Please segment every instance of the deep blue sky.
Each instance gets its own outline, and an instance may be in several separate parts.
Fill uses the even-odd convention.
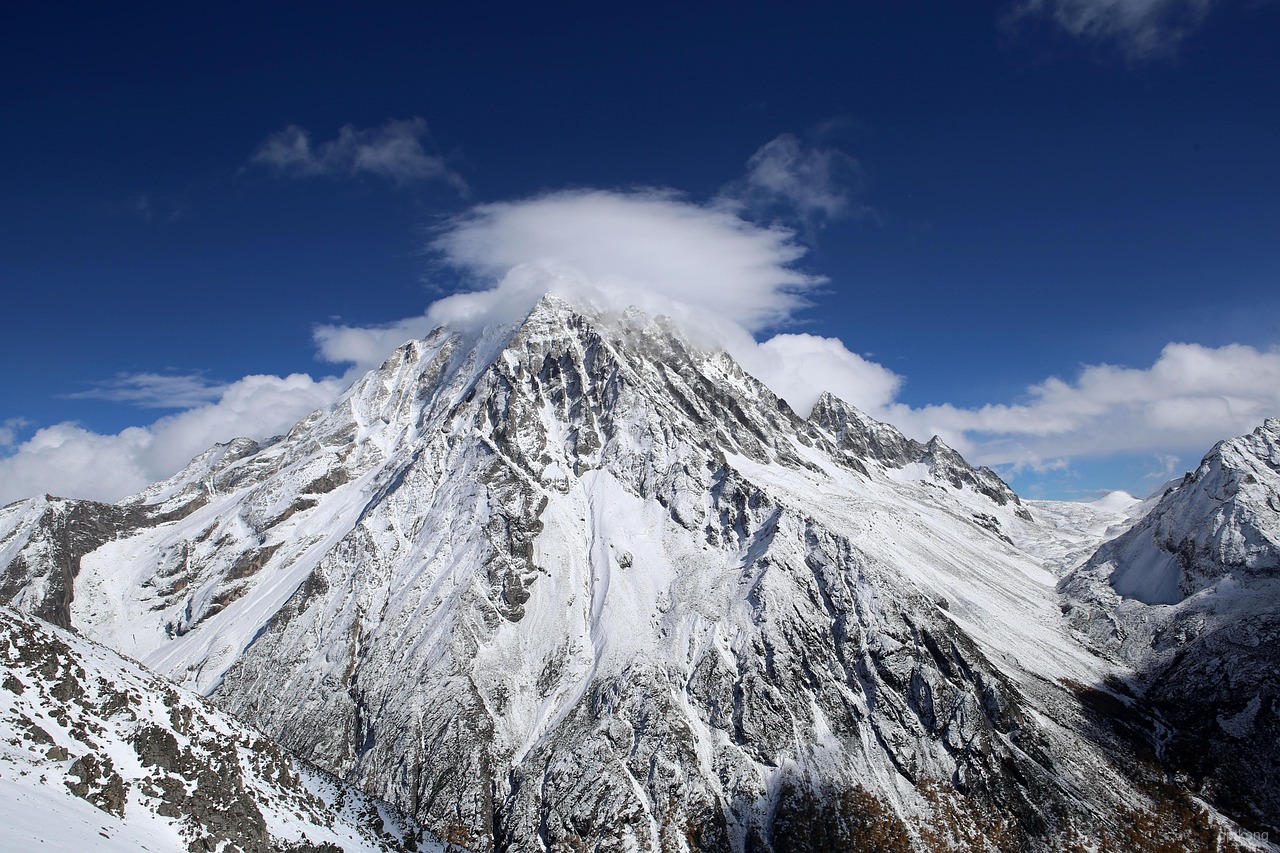
[[[7,3],[0,35],[0,81],[5,129],[0,138],[0,272],[7,321],[0,343],[0,420],[23,418],[18,437],[67,418],[106,433],[156,416],[118,403],[67,398],[119,373],[173,371],[228,381],[248,373],[334,372],[314,359],[311,329],[320,322],[375,323],[412,315],[454,283],[421,252],[424,228],[471,205],[571,187],[671,186],[701,201],[741,175],[751,153],[782,133],[846,152],[862,165],[860,199],[875,215],[834,221],[812,233],[804,268],[831,278],[800,330],[836,336],[908,379],[900,398],[911,405],[1016,403],[1030,384],[1101,362],[1149,367],[1169,341],[1275,347],[1280,335],[1280,4],[1221,1],[1173,50],[1137,57],[1118,40],[1073,37],[1044,18],[1008,25],[1013,2],[819,4],[393,4],[395,9],[294,3],[200,5]],[[373,177],[292,180],[247,164],[265,138],[291,124],[330,140],[344,124],[366,129],[415,116],[426,119],[433,147],[471,187],[468,199],[440,181],[399,186]],[[1096,483],[1094,460],[1048,490],[1063,495]],[[1103,472],[1139,489],[1133,459]]]

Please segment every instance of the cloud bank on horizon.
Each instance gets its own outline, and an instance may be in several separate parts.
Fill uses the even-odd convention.
[[[331,403],[345,387],[337,378],[314,379],[302,373],[288,376],[250,375],[218,388],[215,397],[182,410],[162,417],[147,426],[130,427],[116,434],[100,434],[68,421],[40,429],[28,439],[15,445],[14,429],[0,429],[0,449],[7,445],[12,454],[0,460],[0,504],[40,494],[111,501],[130,495],[181,470],[192,458],[215,444],[243,436],[261,439],[282,433],[308,414]],[[147,407],[152,401],[146,398],[133,403]]]
[[[773,199],[790,197],[799,218],[843,214],[853,203],[845,169],[823,167],[842,161],[781,136],[752,156],[740,198],[728,191],[703,203],[666,189],[558,191],[521,200],[479,204],[437,229],[429,245],[447,265],[466,274],[474,287],[434,301],[422,314],[375,326],[321,325],[314,332],[319,358],[348,368],[342,378],[250,376],[223,385],[197,377],[140,374],[120,377],[82,394],[145,406],[184,408],[149,424],[104,436],[72,423],[53,424],[18,442],[19,423],[0,427],[0,503],[43,492],[113,501],[174,473],[210,445],[244,435],[259,439],[283,432],[308,413],[333,402],[356,375],[380,363],[396,346],[443,324],[466,331],[520,318],[549,290],[597,310],[620,311],[630,306],[675,319],[695,342],[724,349],[803,414],[825,390],[923,440],[936,433],[976,463],[1034,470],[1061,468],[1071,461],[1119,452],[1201,452],[1218,439],[1246,432],[1280,410],[1280,352],[1236,344],[1215,348],[1189,343],[1169,343],[1149,367],[1085,365],[1074,379],[1049,377],[1027,389],[1023,401],[964,408],[945,403],[914,408],[898,400],[905,378],[835,339],[804,333],[798,314],[821,297],[816,291],[826,280],[798,266],[806,253],[794,230],[748,219],[762,185]],[[315,153],[301,131],[275,140],[302,160],[353,168],[361,141],[384,138],[353,131]],[[767,164],[769,178],[752,178]]]

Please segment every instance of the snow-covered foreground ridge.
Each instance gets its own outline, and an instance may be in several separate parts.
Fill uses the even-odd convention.
[[[0,846],[5,851],[52,850],[171,851],[234,849],[246,851],[388,851],[412,849],[424,841],[419,830],[389,808],[292,759],[265,736],[98,645],[6,608],[0,610]]]
[[[245,440],[211,449],[178,475],[117,506],[41,497],[0,510],[0,599],[82,632],[201,692],[304,758],[401,807],[447,841],[478,850],[616,850],[1006,849],[1139,848],[1161,833],[1190,849],[1217,843],[1219,819],[1165,776],[1143,700],[1115,680],[1130,670],[1111,649],[1077,642],[1054,583],[1094,533],[1069,535],[1025,506],[992,471],[973,468],[942,442],[916,443],[828,395],[803,419],[722,353],[698,350],[662,319],[589,316],[547,296],[523,322],[469,339],[444,329],[403,346],[338,401],[263,447]],[[1125,511],[1096,507],[1090,519],[1109,518],[1123,529]]]

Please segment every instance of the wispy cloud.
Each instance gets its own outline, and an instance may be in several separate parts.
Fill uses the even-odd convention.
[[[1150,482],[1154,481],[1163,482],[1167,481],[1178,473],[1181,463],[1180,457],[1172,454],[1153,454],[1150,467],[1144,474],[1145,479]]]
[[[1114,44],[1131,59],[1142,60],[1173,54],[1182,41],[1204,21],[1216,0],[1022,0],[1011,14],[1014,22],[1046,18],[1070,35],[1088,40]]]
[[[285,377],[257,375],[247,376],[221,388],[215,400],[163,417],[148,426],[131,427],[114,434],[97,433],[73,422],[64,422],[37,430],[29,439],[12,446],[12,454],[0,460],[0,505],[24,497],[44,493],[102,500],[118,500],[180,470],[191,458],[215,444],[240,436],[262,439],[284,432],[307,414],[332,402],[342,390],[342,382],[332,378],[315,380],[303,373]]]
[[[69,399],[95,399],[125,403],[144,408],[163,408],[186,409],[216,400],[227,389],[225,384],[212,382],[200,374],[164,374],[143,372],[139,373],[121,373],[109,380],[97,383],[90,389],[64,395]]]
[[[749,158],[745,175],[725,186],[721,192],[722,196],[743,205],[744,209],[758,217],[778,216],[812,230],[838,218],[866,216],[873,211],[859,199],[864,185],[863,169],[857,160],[837,148],[808,145],[792,134],[783,134],[763,145]]]
[[[132,201],[130,206],[135,214],[141,219],[146,222],[150,222],[154,219],[155,213],[150,197],[144,193],[135,197]]]
[[[185,204],[169,200],[159,199],[151,193],[141,193],[129,199],[126,206],[129,211],[144,222],[149,223],[155,222],[165,224],[175,222],[187,215],[188,210]]]
[[[16,441],[20,430],[28,424],[27,419],[14,417],[7,419],[0,423],[0,451],[12,447]]]
[[[269,136],[259,147],[250,160],[251,164],[266,167],[291,177],[372,175],[400,184],[429,181],[444,182],[465,196],[468,191],[467,184],[457,172],[450,168],[443,156],[428,152],[429,137],[426,122],[421,117],[405,120],[392,120],[379,127],[360,129],[348,125],[341,128],[336,139],[314,144],[308,131],[296,125],[291,125]]]

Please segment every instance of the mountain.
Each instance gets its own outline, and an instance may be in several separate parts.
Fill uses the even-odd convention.
[[[834,438],[837,448],[856,460],[872,460],[888,471],[913,472],[923,481],[949,485],[958,491],[968,488],[988,498],[998,506],[1014,505],[1016,516],[1028,521],[1033,520],[1015,493],[988,467],[973,468],[955,451],[935,435],[926,445],[908,438],[891,425],[877,421],[825,391],[815,405],[809,417],[809,422]]]
[[[1260,832],[1280,833],[1280,572],[1280,420],[1270,419],[1250,434],[1219,443],[1129,531],[1104,545],[1091,559],[1062,580],[1061,587],[1073,622],[1094,644],[1134,668],[1133,689],[1163,727],[1162,759],[1194,789]]]
[[[0,509],[0,595],[125,653],[272,735],[285,749],[401,808],[447,842],[475,850],[626,850],[1063,849],[1082,842],[1133,850],[1158,837],[1205,849],[1233,845],[1227,823],[1165,780],[1142,742],[1118,739],[1104,718],[1115,664],[1075,642],[1046,561],[1018,543],[1058,541],[992,471],[974,468],[938,439],[922,445],[827,394],[804,419],[723,353],[695,347],[666,319],[591,314],[548,295],[523,321],[470,336],[444,329],[405,344],[331,406],[263,445],[242,441],[212,449],[176,476],[117,506],[41,497]]]
[[[422,831],[392,809],[289,757],[265,736],[98,645],[6,608],[0,611],[0,850],[30,850],[47,843],[61,849],[192,851],[220,849],[324,853],[440,849],[439,845],[420,847]]]

